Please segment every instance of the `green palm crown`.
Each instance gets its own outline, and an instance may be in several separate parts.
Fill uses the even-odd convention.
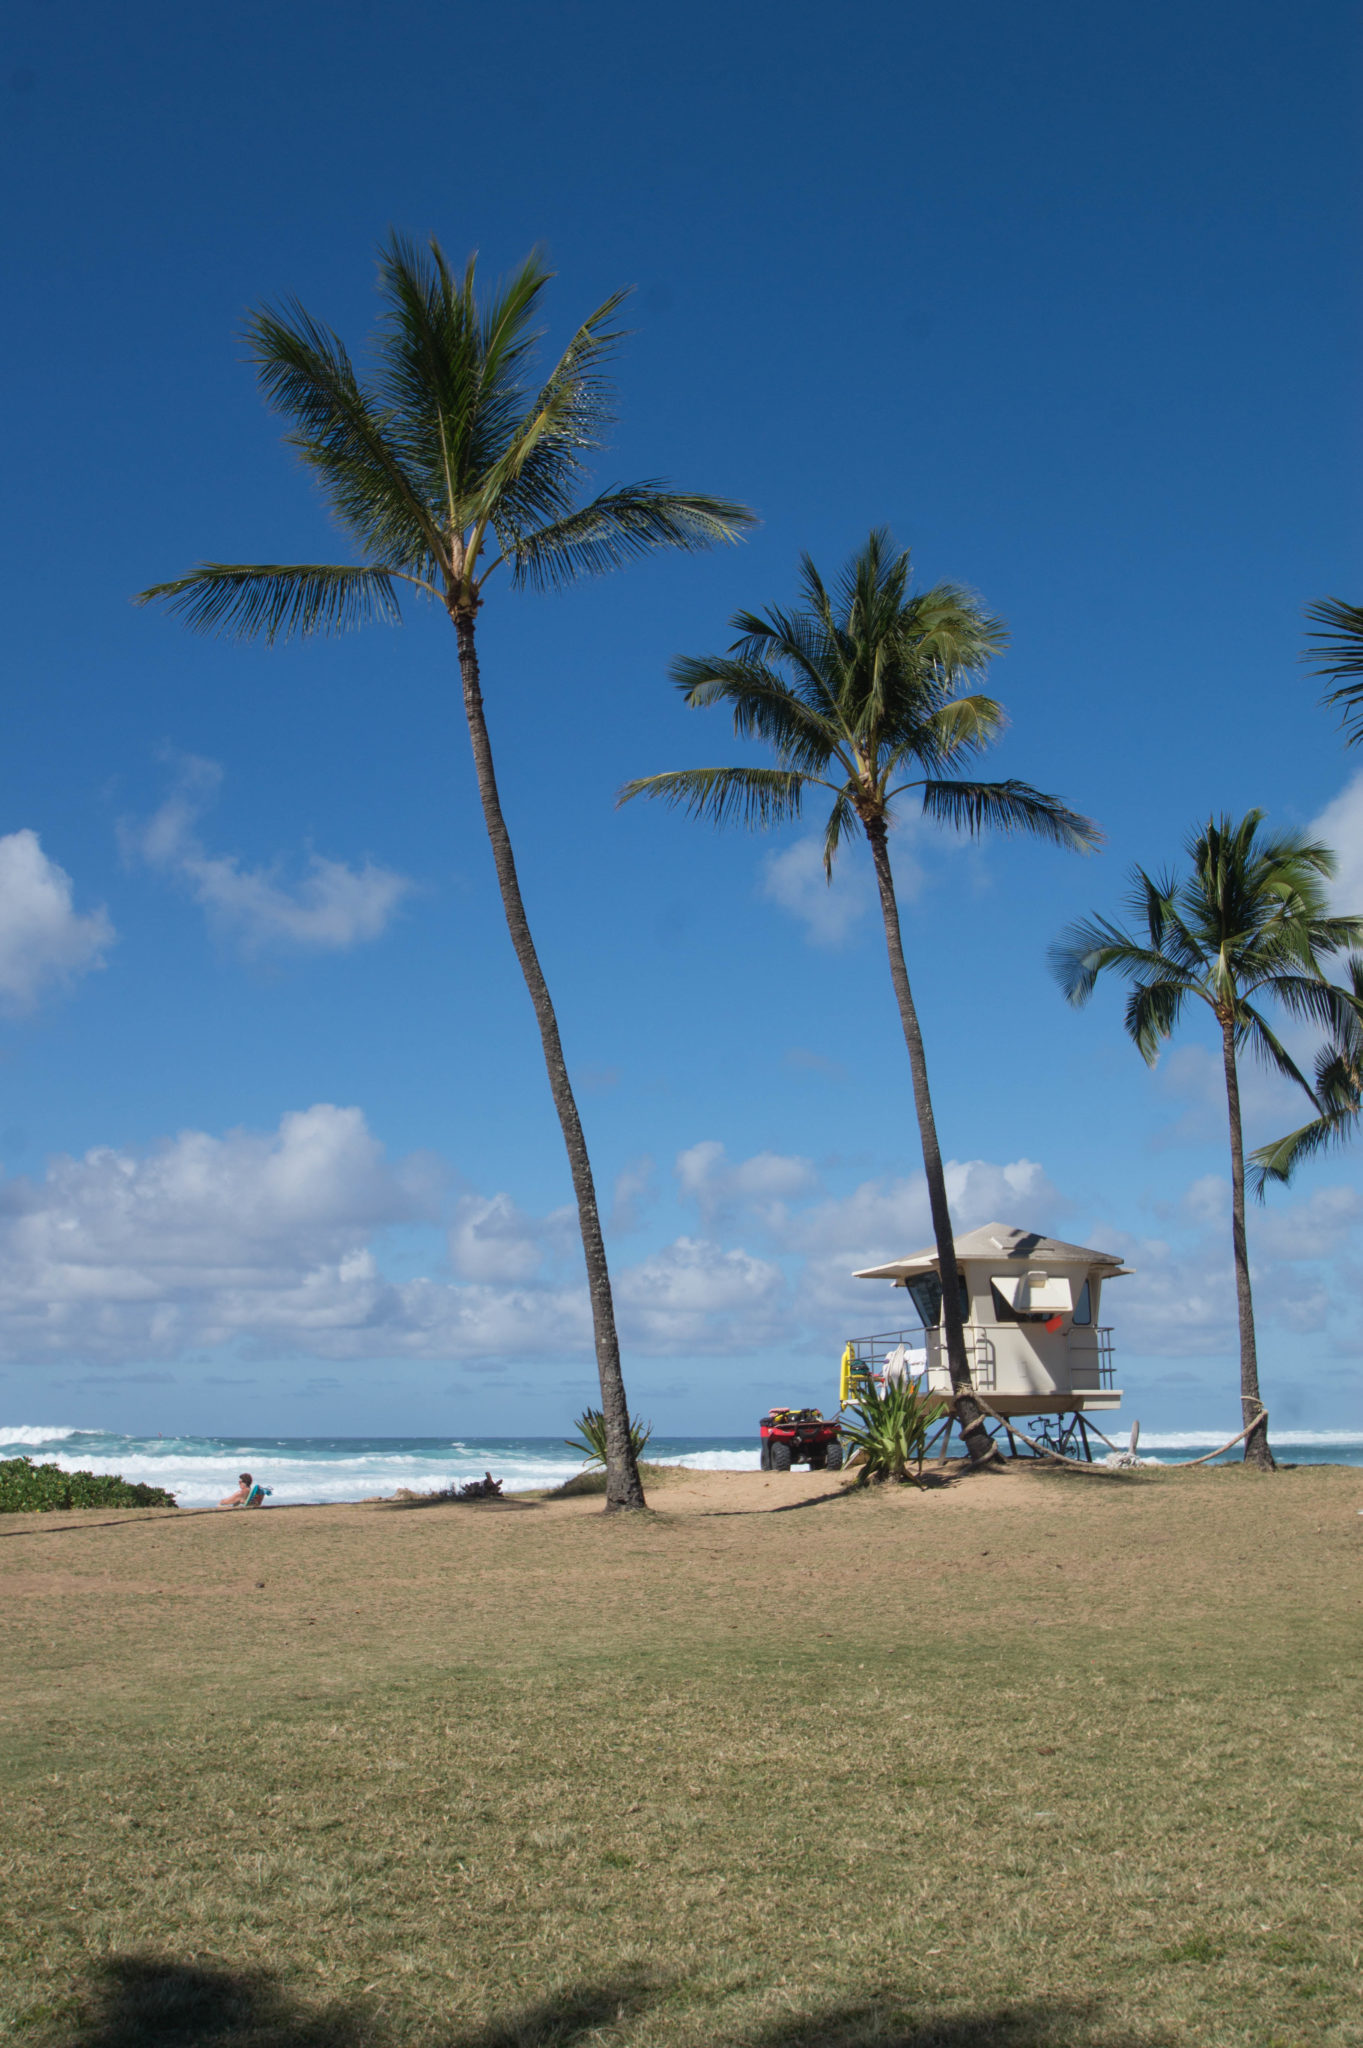
[[[444,602],[453,615],[476,610],[487,578],[504,567],[515,584],[554,588],[659,548],[700,549],[738,537],[754,516],[739,504],[649,481],[587,492],[591,461],[603,448],[614,417],[607,367],[624,333],[615,322],[626,293],[616,293],[584,321],[542,383],[533,377],[540,300],[552,274],[536,253],[480,304],[473,258],[457,278],[434,239],[426,252],[394,233],[379,252],[379,287],[383,310],[368,375],[361,377],[339,337],[293,300],[252,314],[245,331],[248,352],[270,405],[293,423],[286,439],[312,473],[360,559],[355,565],[201,563],[188,575],[141,592],[138,602],[160,601],[195,630],[268,640],[343,630],[376,619],[397,620],[401,586]]]
[[[798,608],[736,613],[730,624],[737,636],[726,655],[679,658],[672,675],[691,707],[728,704],[738,736],[764,741],[776,757],[777,767],[689,768],[626,783],[618,798],[654,797],[714,822],[767,826],[799,817],[809,789],[827,790],[833,798],[824,833],[824,864],[829,874],[840,843],[860,828],[874,831],[890,823],[894,800],[913,790],[927,816],[973,835],[987,828],[1022,830],[1067,847],[1088,850],[1102,837],[1092,822],[1022,781],[979,781],[956,773],[998,737],[1006,721],[998,702],[967,687],[1007,645],[1005,626],[987,613],[973,593],[947,582],[917,593],[910,589],[910,563],[885,530],[874,530],[830,592],[809,556],[802,557]]]

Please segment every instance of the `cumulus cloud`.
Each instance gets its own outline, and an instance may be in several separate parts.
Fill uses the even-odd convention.
[[[124,824],[121,835],[125,853],[184,886],[216,925],[250,954],[283,947],[319,951],[340,951],[379,938],[414,885],[409,879],[369,861],[356,867],[310,852],[305,873],[293,881],[284,879],[280,862],[261,868],[246,867],[234,856],[209,854],[198,831],[199,821],[216,796],[223,775],[216,763],[188,756],[180,763],[174,789],[154,815],[141,824]]]
[[[1363,771],[1359,771],[1332,801],[1311,822],[1307,836],[1322,841],[1334,850],[1338,858],[1338,869],[1331,893],[1334,908],[1338,914],[1351,915],[1363,912]]]
[[[614,1234],[627,1235],[639,1229],[646,1213],[656,1199],[656,1189],[654,1161],[649,1155],[644,1155],[630,1163],[617,1175],[614,1185],[609,1227]]]
[[[43,852],[37,833],[27,828],[0,837],[0,1005],[9,1015],[31,1011],[42,994],[104,964],[103,954],[115,939],[114,929],[103,907],[83,914],[75,910],[72,878]]]
[[[536,1217],[519,1208],[506,1193],[499,1193],[489,1198],[469,1194],[460,1198],[449,1234],[450,1265],[461,1278],[483,1282],[526,1282],[538,1277],[548,1261],[563,1257],[576,1241],[576,1210],[563,1206],[544,1217]]]
[[[786,1334],[785,1278],[779,1266],[739,1249],[725,1249],[710,1240],[682,1236],[653,1256],[623,1271],[617,1289],[625,1338],[655,1354],[682,1353],[733,1354],[766,1347]]]
[[[680,1198],[696,1203],[708,1227],[745,1206],[760,1209],[801,1194],[816,1186],[817,1177],[811,1161],[797,1156],[764,1152],[732,1165],[728,1160],[723,1143],[707,1139],[679,1153],[675,1168]]]
[[[169,1366],[257,1374],[283,1357],[310,1358],[323,1371],[347,1361],[414,1358],[500,1371],[506,1361],[589,1359],[593,1333],[572,1207],[530,1213],[508,1194],[461,1191],[445,1216],[447,1257],[422,1278],[389,1279],[380,1257],[386,1233],[441,1218],[445,1175],[431,1159],[390,1160],[359,1109],[317,1103],[264,1132],[185,1132],[144,1154],[106,1148],[53,1159],[42,1177],[0,1179],[0,1360],[55,1360],[82,1383],[128,1381]],[[733,1159],[712,1139],[679,1154],[676,1185],[696,1224],[613,1273],[622,1340],[634,1356],[834,1355],[848,1331],[909,1320],[902,1297],[851,1273],[931,1242],[922,1172],[874,1178],[839,1193],[806,1158],[769,1152]],[[1078,1224],[1036,1160],[950,1162],[946,1178],[959,1229],[998,1219],[1028,1223],[1118,1252],[1135,1271],[1106,1302],[1123,1350],[1169,1360],[1234,1353],[1235,1315],[1224,1185],[1215,1175],[1193,1182],[1170,1211],[1168,1236],[1143,1236],[1088,1217]],[[1338,1186],[1277,1204],[1250,1224],[1256,1295],[1264,1328],[1331,1332],[1337,1353],[1351,1353],[1363,1197]],[[647,1161],[622,1175],[626,1203],[648,1185]]]
[[[769,851],[762,860],[758,892],[804,924],[806,936],[816,945],[833,948],[842,946],[853,935],[874,903],[874,892],[868,866],[845,856],[836,863],[831,883],[824,874],[821,838],[804,836],[783,849]]]
[[[835,863],[831,883],[824,874],[822,834],[808,834],[764,855],[760,870],[759,893],[802,923],[810,943],[826,948],[838,949],[859,933],[864,920],[877,908],[878,898],[874,875],[864,842],[856,841],[843,847]],[[902,907],[919,899],[932,881],[932,856],[969,850],[979,860],[970,838],[916,814],[904,814],[891,829],[890,845],[897,897]]]

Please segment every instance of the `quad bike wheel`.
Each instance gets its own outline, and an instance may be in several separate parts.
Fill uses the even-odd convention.
[[[842,1469],[844,1461],[843,1446],[838,1441],[828,1445],[824,1454],[823,1463],[824,1470],[837,1471]]]
[[[760,1439],[759,1450],[759,1464],[761,1470],[766,1471],[771,1468],[771,1448],[769,1440],[764,1437]]]
[[[769,1469],[779,1472],[789,1472],[792,1466],[792,1452],[790,1444],[777,1440],[771,1440],[769,1454],[770,1463]]]

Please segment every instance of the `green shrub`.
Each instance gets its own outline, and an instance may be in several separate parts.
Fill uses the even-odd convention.
[[[872,1382],[844,1414],[840,1429],[844,1440],[854,1447],[854,1462],[860,1465],[859,1482],[893,1480],[902,1483],[912,1478],[919,1482],[929,1429],[946,1413],[945,1405],[938,1397],[925,1394],[914,1381],[894,1382],[883,1389]]]
[[[606,1466],[606,1425],[604,1414],[599,1410],[590,1407],[576,1420],[577,1438],[565,1440],[567,1447],[583,1454],[589,1465]],[[652,1424],[630,1423],[630,1439],[636,1460],[640,1458],[652,1434]]]
[[[30,1458],[24,1456],[0,1461],[0,1512],[37,1512],[90,1507],[176,1507],[175,1497],[164,1489],[138,1482],[127,1482],[120,1476],[102,1475],[87,1471],[67,1472],[55,1464],[34,1465]]]

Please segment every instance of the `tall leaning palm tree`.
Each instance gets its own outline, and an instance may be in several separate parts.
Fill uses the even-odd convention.
[[[1349,998],[1327,978],[1322,962],[1359,940],[1363,919],[1328,916],[1325,886],[1336,868],[1331,850],[1294,834],[1260,835],[1263,813],[1252,809],[1238,823],[1225,816],[1211,820],[1188,841],[1189,872],[1182,878],[1133,870],[1129,907],[1145,928],[1139,936],[1102,917],[1076,923],[1051,950],[1052,967],[1068,999],[1078,1007],[1087,1003],[1100,976],[1111,973],[1132,983],[1125,1014],[1126,1031],[1151,1066],[1194,1000],[1211,1010],[1221,1041],[1232,1169],[1232,1237],[1239,1331],[1242,1416],[1246,1461],[1268,1470],[1274,1466],[1260,1389],[1245,1212],[1245,1168],[1238,1068],[1244,1050],[1298,1085],[1320,1115],[1325,1109],[1264,1016],[1264,1004],[1275,1003],[1291,1017],[1323,1025],[1332,1036],[1348,1030]]]
[[[473,258],[458,278],[433,240],[427,253],[396,234],[379,251],[380,322],[367,375],[359,374],[340,339],[293,301],[253,314],[245,338],[266,399],[292,425],[285,439],[309,470],[359,558],[350,564],[199,564],[190,574],[142,592],[139,602],[161,601],[194,630],[271,641],[399,619],[401,592],[442,605],[455,632],[462,693],[481,803],[510,936],[533,1003],[574,1186],[588,1277],[608,1451],[607,1508],[643,1507],[644,1498],[630,1436],[610,1282],[590,1162],[548,989],[532,939],[495,775],[478,664],[475,621],[499,571],[513,588],[554,589],[662,547],[693,551],[736,539],[753,518],[744,506],[651,481],[588,492],[589,465],[612,424],[607,367],[622,335],[615,321],[625,293],[615,294],[585,320],[543,380],[534,376],[540,304],[551,274],[533,253],[504,285],[479,298]]]
[[[947,583],[913,593],[909,558],[884,530],[874,530],[830,592],[810,558],[802,558],[799,607],[735,615],[729,654],[682,658],[673,664],[673,678],[691,707],[728,704],[738,736],[764,741],[778,765],[693,769],[660,774],[627,783],[619,798],[654,797],[713,823],[764,827],[800,817],[806,798],[817,791],[832,799],[824,832],[824,866],[829,878],[841,843],[864,833],[875,869],[893,987],[908,1055],[943,1294],[941,1311],[956,1411],[973,1463],[995,1457],[974,1392],[964,1340],[951,1219],[921,1031],[907,970],[889,849],[889,832],[898,800],[916,797],[925,816],[967,833],[1023,831],[1067,847],[1088,850],[1101,836],[1091,822],[1022,782],[974,780],[957,773],[1000,734],[1005,716],[993,698],[964,689],[1006,644],[1006,630],[969,591]]]

